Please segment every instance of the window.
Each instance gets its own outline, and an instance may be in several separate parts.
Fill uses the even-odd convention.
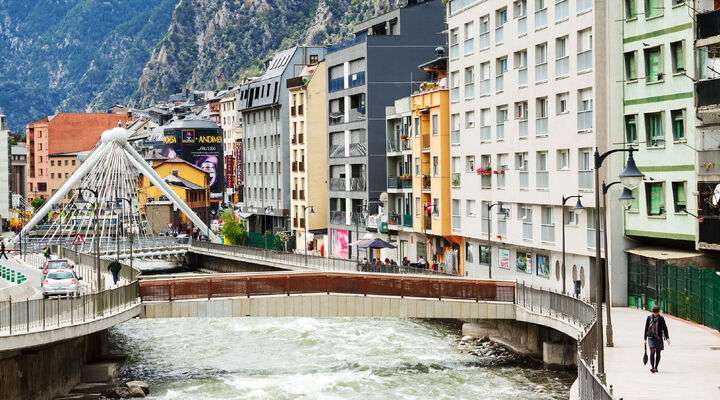
[[[460,115],[458,114],[452,114],[451,117],[451,127],[452,131],[459,131],[460,129]]]
[[[455,59],[459,57],[459,35],[458,28],[455,28],[450,31],[450,57],[451,59]]]
[[[526,86],[528,82],[527,67],[527,49],[517,51],[513,53],[513,63],[514,69],[518,70],[518,82],[517,82],[519,86]]]
[[[556,159],[557,167],[558,170],[569,170],[569,150],[567,149],[559,149],[561,150],[557,150],[557,155]]]
[[[464,25],[464,54],[469,54],[473,53],[474,49],[474,22],[470,21]]]
[[[516,102],[515,105],[515,119],[520,120],[527,120],[528,116],[528,112],[527,101],[523,101],[521,102]]]
[[[632,51],[624,54],[624,58],[625,76],[626,81],[634,81],[638,78],[637,74],[637,70],[636,51]]]
[[[683,40],[670,43],[671,57],[673,73],[680,73],[685,72],[685,62],[684,45],[684,41]]]
[[[628,19],[632,19],[637,17],[637,9],[636,0],[626,0],[624,1],[625,7],[625,18]]]
[[[456,102],[460,100],[460,78],[459,71],[453,71],[450,76],[451,88],[451,101]]]
[[[674,211],[676,213],[686,212],[687,208],[686,186],[686,182],[672,182],[673,197]]]
[[[471,129],[475,127],[474,116],[474,111],[467,111],[465,114],[465,128],[467,129]]]
[[[432,161],[432,172],[435,177],[439,176],[439,157],[437,156],[433,156]]]
[[[439,216],[440,201],[439,198],[433,198],[432,202],[433,216],[437,217],[438,216]],[[458,207],[459,209],[459,205],[458,203]]]
[[[547,97],[536,98],[536,107],[535,111],[536,115],[536,118],[546,118],[548,115],[548,101]]]
[[[659,147],[664,146],[664,142],[665,142],[663,129],[662,112],[657,112],[653,113],[649,113],[645,114],[645,123],[646,139],[648,147]]]
[[[632,196],[633,198],[630,203],[628,211],[636,213],[639,212],[639,192],[638,187],[634,187],[636,188],[631,189]]]
[[[490,262],[490,247],[481,245],[479,246],[480,254],[479,260],[480,264],[483,264],[488,265]]]
[[[674,141],[681,141],[685,140],[685,109],[680,109],[676,110],[672,110],[671,115],[673,138]]]
[[[420,175],[420,164],[419,157],[416,157],[415,160],[414,164],[415,168],[415,175],[418,176]]]
[[[491,77],[490,62],[485,62],[480,64],[480,83],[479,92],[480,96],[485,96],[490,94],[490,79]]]
[[[491,112],[490,108],[480,109],[480,131],[481,141],[491,141],[491,115],[490,117]]]
[[[661,47],[659,46],[644,50],[644,51],[646,82],[650,83],[662,81],[664,76],[663,71],[663,63]]]
[[[414,132],[415,136],[419,136],[420,134],[420,119],[418,118],[414,118]]]
[[[647,19],[663,15],[664,11],[663,0],[645,0],[645,15],[646,19]]]
[[[469,217],[475,217],[476,215],[476,200],[466,200],[466,215]]]
[[[465,241],[465,258],[466,262],[470,262],[470,263],[474,262],[473,247],[473,246],[469,241]]]
[[[431,129],[432,135],[438,135],[439,129],[439,118],[438,114],[433,114],[431,117]]]
[[[475,160],[474,156],[466,156],[466,173],[475,173]]]
[[[547,9],[546,0],[535,0],[535,26],[536,30],[547,26]]]
[[[632,144],[636,144],[638,140],[637,131],[637,114],[631,115],[625,115],[625,130],[626,142]]]
[[[647,215],[652,216],[661,216],[665,214],[665,207],[664,186],[664,182],[649,182],[645,184],[647,210]]]
[[[570,93],[566,92],[564,93],[560,93],[556,95],[556,113],[559,114],[563,114],[568,113],[568,102],[569,94]]]
[[[538,82],[547,81],[547,43],[543,43],[535,46],[535,81]]]
[[[556,66],[555,77],[564,77],[569,75],[569,65],[568,42],[568,36],[563,36],[556,39],[555,44],[555,61]]]
[[[485,15],[480,18],[479,31],[479,49],[485,49],[489,48],[490,44],[490,36],[489,32],[490,30],[489,15]]]
[[[503,27],[507,22],[508,18],[507,13],[507,7],[503,7],[503,8],[496,11],[496,24],[495,39],[496,45],[501,45],[504,41],[504,31]]]
[[[578,50],[577,69],[579,71],[586,71],[592,69],[592,32],[591,28],[587,28],[577,32],[577,46]]]
[[[474,68],[473,66],[465,68],[464,72],[465,92],[465,99],[470,99],[474,97]]]

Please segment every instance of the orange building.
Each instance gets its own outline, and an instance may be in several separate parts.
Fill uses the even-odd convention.
[[[98,142],[103,131],[124,123],[130,120],[129,114],[124,113],[120,114],[98,113],[60,113],[31,123],[26,126],[27,170],[27,194],[28,200],[41,196],[47,199],[65,182],[66,177],[73,173],[79,164],[76,154],[92,150]]]

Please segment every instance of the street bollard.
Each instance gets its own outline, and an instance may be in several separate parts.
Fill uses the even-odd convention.
[[[27,298],[26,301],[26,332],[29,332],[30,330],[30,313],[29,298]]]
[[[43,332],[46,328],[46,299],[47,298],[43,297],[42,304],[42,326]]]

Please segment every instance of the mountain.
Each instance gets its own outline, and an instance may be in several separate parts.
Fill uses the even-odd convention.
[[[19,131],[25,123],[57,111],[103,110],[116,103],[148,104],[183,88],[216,89],[231,85],[245,76],[258,74],[263,61],[277,50],[297,44],[328,44],[348,36],[354,23],[398,5],[399,0],[34,0],[0,0],[0,108],[7,116],[12,128]]]

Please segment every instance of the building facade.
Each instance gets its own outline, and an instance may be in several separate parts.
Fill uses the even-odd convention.
[[[261,233],[291,230],[290,215],[290,146],[289,109],[290,105],[286,85],[287,79],[299,76],[306,65],[317,63],[324,58],[325,49],[321,47],[294,47],[277,53],[269,62],[263,75],[250,83],[240,86],[237,97],[237,109],[242,114],[243,126],[243,173],[244,195],[241,211],[247,218],[250,230]]]
[[[583,297],[589,297],[593,273],[595,242],[593,164],[593,148],[606,142],[604,52],[604,36],[608,22],[603,10],[594,10],[592,1],[491,1],[451,1],[448,6],[451,155],[451,209],[453,221],[462,221],[453,231],[465,237],[463,255],[466,273],[471,276],[518,280],[554,290],[572,292],[576,281]],[[562,207],[562,197],[581,194],[584,210]],[[566,230],[566,266],[562,265],[562,229]]]
[[[11,154],[10,163],[11,172],[10,173],[10,190],[13,195],[17,195],[24,199],[26,195],[27,158],[27,153],[25,143],[18,143],[17,145],[13,145],[10,150]],[[20,208],[20,205],[13,202],[10,207]]]
[[[237,166],[242,163],[242,159],[238,160],[238,149],[239,145],[242,140],[242,122],[241,115],[237,110],[237,98],[236,100],[237,89],[231,89],[222,95],[220,99],[220,125],[223,130],[223,140],[225,159],[225,171],[227,200],[233,202],[241,200],[235,198],[235,194],[242,194],[242,186],[238,178],[238,173]]]
[[[405,6],[355,25],[353,39],[329,47],[327,56],[328,74],[328,163],[330,255],[347,259],[357,253],[350,243],[367,235],[366,223],[367,215],[376,213],[381,193],[386,192],[386,121],[385,108],[392,105],[395,99],[407,96],[411,93],[412,82],[428,78],[416,67],[433,54],[433,49],[444,44],[444,7],[440,1],[410,2]]]
[[[0,229],[4,230],[4,229],[9,218],[11,202],[11,191],[10,187],[11,183],[11,152],[9,140],[9,130],[7,126],[6,116],[4,114],[0,114]]]

